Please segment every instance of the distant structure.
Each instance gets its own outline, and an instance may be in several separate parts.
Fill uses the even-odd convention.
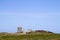
[[[32,29],[28,29],[27,32],[32,32]]]
[[[22,33],[22,27],[18,26],[20,27],[17,27],[17,33]]]

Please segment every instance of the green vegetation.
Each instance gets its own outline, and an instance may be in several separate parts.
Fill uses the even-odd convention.
[[[21,35],[2,35],[4,36],[0,35],[0,40],[60,40],[60,34],[56,34],[48,33],[29,33],[31,34]]]

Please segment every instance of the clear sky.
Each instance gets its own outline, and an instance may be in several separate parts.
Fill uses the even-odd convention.
[[[22,30],[30,29],[37,30],[37,29],[51,31],[56,33],[60,33],[60,0],[0,0],[0,32],[15,32],[18,30],[16,29],[19,25],[20,26],[24,29]]]

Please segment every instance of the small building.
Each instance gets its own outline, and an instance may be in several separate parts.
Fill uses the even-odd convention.
[[[20,27],[17,27],[17,33],[22,33],[22,27],[18,26]]]

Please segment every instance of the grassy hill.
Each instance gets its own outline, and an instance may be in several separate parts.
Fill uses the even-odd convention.
[[[0,34],[0,40],[60,40],[60,34],[47,33],[29,33],[25,35],[9,35],[11,34],[7,35]],[[2,35],[3,35],[3,36],[2,37]]]

